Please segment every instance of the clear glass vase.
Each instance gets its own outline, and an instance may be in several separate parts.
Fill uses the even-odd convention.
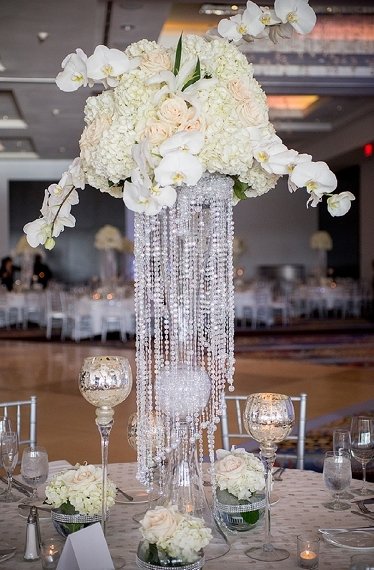
[[[224,531],[229,531],[232,533],[237,533],[246,532],[256,528],[263,518],[265,507],[265,498],[264,494],[255,494],[247,500],[240,500],[226,490],[216,489],[216,515],[218,524],[220,524]]]
[[[89,515],[77,513],[71,514],[67,514],[58,509],[51,509],[51,516],[53,524],[58,533],[65,538],[72,533],[87,527],[97,522],[101,522],[101,515]]]
[[[102,287],[110,288],[117,284],[118,277],[118,263],[116,251],[113,249],[106,249],[100,251],[100,279]]]

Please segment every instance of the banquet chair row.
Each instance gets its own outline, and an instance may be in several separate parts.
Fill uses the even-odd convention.
[[[243,424],[243,414],[247,398],[247,396],[225,396],[221,420],[221,430],[223,449],[230,450],[232,446],[231,440],[245,439],[248,440],[249,436],[245,430]],[[283,460],[295,459],[297,469],[304,469],[305,445],[306,423],[306,416],[307,394],[301,393],[300,395],[291,397],[291,401],[298,404],[298,418],[296,424],[297,428],[296,433],[292,433],[287,437],[285,441],[296,442],[296,447],[295,452],[282,453],[280,457]]]
[[[19,446],[29,445],[30,446],[35,446],[37,442],[37,396],[30,396],[30,400],[24,400],[4,402],[0,402],[0,416],[2,415],[9,418],[13,430],[17,432],[19,441]]]

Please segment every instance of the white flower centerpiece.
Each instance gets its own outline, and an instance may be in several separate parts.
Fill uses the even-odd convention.
[[[58,532],[64,537],[93,523],[101,520],[102,496],[102,469],[93,465],[81,465],[77,464],[74,468],[62,471],[54,475],[52,479],[46,488],[46,503],[52,505],[52,519]],[[114,505],[116,492],[116,488],[114,483],[108,479],[107,482],[107,504],[108,508]]]
[[[254,527],[259,520],[265,505],[264,491],[265,485],[264,468],[262,462],[251,453],[242,448],[233,448],[229,451],[220,449],[216,452],[217,459],[215,463],[216,491],[216,508],[219,522],[231,531],[238,532],[247,531]]]
[[[140,523],[140,529],[143,539],[139,546],[137,556],[137,567],[148,569],[163,567],[178,567],[187,570],[197,570],[203,567],[204,561],[203,549],[208,544],[212,537],[212,533],[210,529],[204,526],[204,521],[199,518],[178,512],[178,508],[175,504],[166,507],[158,506],[154,509],[148,510]]]

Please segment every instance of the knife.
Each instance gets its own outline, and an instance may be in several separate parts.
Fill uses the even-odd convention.
[[[327,534],[335,532],[339,532],[343,533],[347,532],[374,531],[374,526],[367,526],[369,527],[364,527],[344,528],[319,528],[318,531],[323,534]]]
[[[17,482],[14,478],[12,482],[14,487],[17,491],[22,493],[29,497],[30,496],[32,495],[32,491],[29,491],[27,486],[24,486],[18,482]],[[7,484],[7,480],[6,478],[1,476],[0,479],[3,483]]]
[[[351,503],[358,504],[358,503],[367,504],[374,504],[374,497],[372,498],[363,498],[359,500],[351,501]]]

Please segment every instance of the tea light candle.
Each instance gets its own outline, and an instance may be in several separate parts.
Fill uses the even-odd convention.
[[[309,569],[316,568],[316,566],[315,566],[318,561],[318,557],[316,553],[310,550],[305,550],[301,552],[300,551],[299,560],[299,564],[301,568],[305,568]]]
[[[56,570],[57,566],[62,550],[62,544],[59,539],[50,538],[42,543],[41,548],[40,556],[42,564],[42,568],[46,570]]]

